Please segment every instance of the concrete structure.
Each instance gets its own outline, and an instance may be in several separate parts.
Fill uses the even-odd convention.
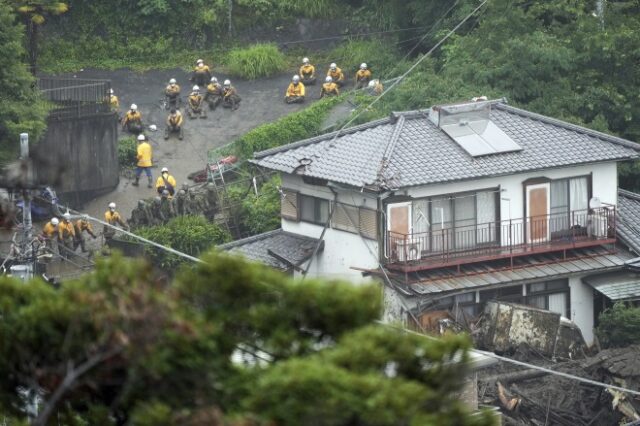
[[[357,281],[374,278],[385,284],[385,318],[420,323],[420,317],[431,310],[450,310],[461,323],[480,313],[487,300],[505,300],[554,311],[578,323],[588,344],[593,340],[594,312],[594,290],[584,279],[596,273],[608,273],[622,270],[634,255],[617,247],[617,162],[638,157],[639,146],[632,142],[508,106],[504,100],[435,106],[429,110],[393,113],[390,117],[255,154],[254,164],[283,173],[281,221],[283,231],[320,241],[325,245],[300,268],[313,276],[338,277]]]

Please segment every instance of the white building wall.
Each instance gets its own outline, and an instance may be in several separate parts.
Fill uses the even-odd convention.
[[[574,276],[569,278],[570,296],[570,310],[571,320],[576,323],[579,327],[587,344],[592,346],[594,339],[594,334],[593,330],[595,322],[594,315],[594,291],[589,285],[582,282],[582,276]]]

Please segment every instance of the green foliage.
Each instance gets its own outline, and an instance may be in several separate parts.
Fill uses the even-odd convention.
[[[341,44],[330,52],[327,56],[328,62],[336,62],[348,78],[353,78],[361,63],[366,63],[373,74],[375,78],[385,78],[394,77],[402,73],[408,65],[405,63],[400,63],[399,51],[396,46],[389,42],[382,40],[371,39],[373,40],[350,40]]]
[[[29,73],[23,61],[25,51],[23,46],[24,38],[22,26],[16,24],[14,16],[7,2],[0,1],[0,42],[3,52],[0,58],[0,160],[13,160],[19,144],[19,134],[23,132],[29,133],[31,141],[36,143],[43,134],[46,128],[45,118],[48,108],[48,104],[41,100],[37,91],[34,87],[34,79]]]
[[[198,256],[208,249],[217,244],[221,244],[230,240],[230,236],[227,231],[199,216],[182,216],[171,219],[168,223],[159,226],[143,227],[136,229],[136,234],[153,241],[193,256]],[[149,247],[148,252],[155,264],[165,269],[172,269],[184,262],[184,258],[166,252],[161,250]]]
[[[227,65],[230,73],[236,76],[252,80],[262,77],[268,77],[285,70],[287,65],[284,55],[280,52],[275,44],[267,43],[259,43],[246,48],[239,48],[233,49],[229,52]]]
[[[608,308],[599,316],[598,320],[599,324],[596,330],[596,333],[603,347],[609,348],[612,347],[622,347],[640,343],[640,308],[628,305],[624,303],[616,303],[612,308]]]
[[[137,163],[137,143],[135,137],[126,137],[118,140],[118,157],[120,168],[126,168],[135,167]]]
[[[252,187],[250,190],[244,186],[235,185],[228,188],[226,193],[228,204],[235,207],[231,213],[240,220],[241,234],[248,234],[253,235],[262,233],[280,228],[280,193],[278,188],[281,184],[280,176],[276,175],[260,186],[257,197]]]

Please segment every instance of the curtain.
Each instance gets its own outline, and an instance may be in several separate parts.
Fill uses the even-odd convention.
[[[566,310],[567,293],[559,293],[557,294],[552,294],[548,295],[548,306],[549,306],[548,310],[554,312],[558,313],[567,318],[568,316]]]
[[[476,221],[475,195],[471,195],[461,196],[454,199],[455,231],[455,247],[459,249],[464,248],[474,247],[476,243],[476,231],[475,227]]]
[[[492,191],[486,191],[484,192],[478,192],[476,196],[476,206],[477,210],[476,214],[477,218],[477,244],[495,242],[496,240],[496,229],[498,225],[496,222],[497,211],[496,210],[496,194]]]
[[[413,238],[419,242],[422,250],[430,250],[430,242],[429,233],[431,226],[429,219],[429,203],[427,199],[419,199],[412,202],[412,226]]]
[[[449,198],[431,199],[431,207],[432,237],[432,250],[437,251],[448,250],[452,249],[451,233],[452,233],[451,201]]]
[[[572,225],[576,225],[585,226],[587,222],[588,196],[588,181],[586,177],[582,177],[578,178],[573,178],[569,180],[569,185],[570,201],[569,205],[572,219]]]
[[[551,182],[550,193],[550,229],[551,233],[569,229],[569,188],[567,180],[563,179],[564,180],[553,181]]]

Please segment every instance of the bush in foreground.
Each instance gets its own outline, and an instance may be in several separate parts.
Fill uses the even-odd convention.
[[[616,303],[613,307],[605,310],[599,317],[599,324],[596,330],[596,333],[603,347],[622,347],[640,343],[640,308],[627,305],[623,303]]]

